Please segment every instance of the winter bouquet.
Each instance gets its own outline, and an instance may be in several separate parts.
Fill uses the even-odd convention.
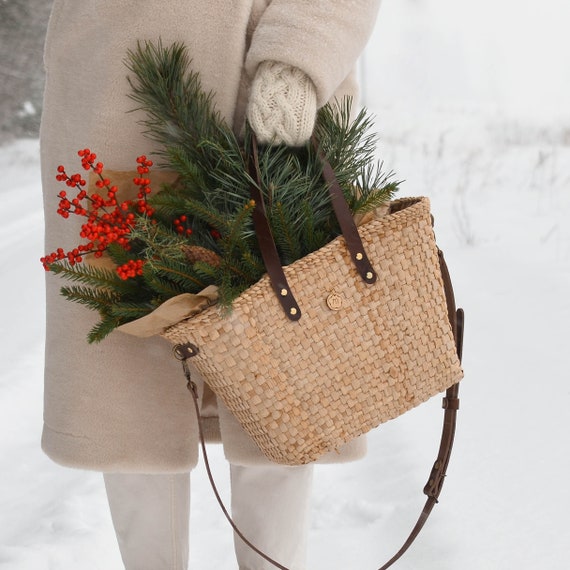
[[[140,155],[131,183],[131,197],[124,197],[92,149],[81,149],[78,153],[84,174],[69,174],[64,165],[57,168],[57,178],[64,187],[59,194],[58,214],[65,218],[81,216],[80,244],[66,251],[63,247],[42,257],[44,269],[60,275],[72,283],[61,288],[61,294],[68,300],[82,304],[99,313],[100,321],[90,332],[88,342],[98,342],[119,326],[145,317],[172,298],[209,289],[221,308],[230,311],[232,301],[266,273],[251,219],[255,204],[250,195],[251,184],[259,185],[282,264],[287,265],[324,246],[340,234],[318,153],[322,151],[334,170],[353,215],[358,218],[371,214],[390,200],[398,186],[374,159],[376,138],[371,132],[372,121],[364,110],[351,122],[349,99],[319,110],[314,134],[320,150],[309,144],[299,148],[276,145],[259,148],[260,185],[250,174],[248,149],[255,143],[247,125],[241,141],[215,110],[212,93],[203,92],[199,75],[191,69],[191,61],[184,46],[141,43],[127,55],[131,99],[145,112],[144,124],[146,135],[159,145],[160,171],[172,174],[157,192],[151,189],[152,160]]]

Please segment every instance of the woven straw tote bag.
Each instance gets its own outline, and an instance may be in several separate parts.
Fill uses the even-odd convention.
[[[435,241],[428,198],[408,198],[391,202],[388,214],[356,228],[331,167],[324,161],[324,173],[343,235],[294,263],[281,269],[258,187],[251,190],[256,203],[254,224],[268,273],[235,300],[230,315],[224,315],[214,306],[165,330],[162,335],[174,344],[182,360],[189,356],[205,380],[263,452],[273,462],[291,465],[306,464],[386,421],[396,417],[456,384],[463,375],[448,311],[449,295],[442,276],[443,259]]]

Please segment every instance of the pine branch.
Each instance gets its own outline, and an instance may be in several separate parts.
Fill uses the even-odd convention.
[[[214,208],[204,200],[203,201],[183,195],[174,195],[164,191],[155,195],[149,202],[158,211],[165,215],[172,217],[178,216],[184,214],[189,214],[195,219],[212,227],[223,233],[227,232],[229,228],[227,214]]]
[[[118,293],[127,294],[133,291],[132,286],[126,281],[121,280],[117,273],[109,269],[97,267],[86,264],[76,264],[72,266],[66,261],[52,263],[49,270],[54,273],[63,276],[69,281],[81,283],[96,288],[114,291]]]
[[[244,250],[240,259],[243,270],[249,277],[249,283],[255,283],[266,271],[265,266],[260,256],[256,255],[251,249],[244,249]]]
[[[162,276],[183,288],[186,292],[193,293],[197,293],[212,283],[206,283],[190,272],[192,268],[186,263],[176,260],[150,260],[146,263],[149,265],[149,271],[152,271],[159,276]]]
[[[397,190],[398,182],[385,183],[381,188],[374,192],[371,192],[364,194],[353,201],[353,206],[352,211],[359,214],[365,214],[372,211],[389,202]]]
[[[169,160],[169,168],[176,172],[178,176],[176,181],[171,184],[164,184],[159,192],[154,195],[150,200],[151,204],[156,196],[167,194],[174,196],[192,198],[198,200],[202,200],[204,196],[204,192],[208,187],[209,182],[207,174],[204,173],[200,165],[193,162],[182,148],[178,147],[168,148]]]
[[[119,298],[118,294],[102,289],[93,289],[86,287],[75,286],[71,287],[62,287],[60,293],[68,300],[79,303],[99,312],[108,310],[113,304],[117,302]]]
[[[273,209],[271,218],[273,230],[274,239],[281,255],[283,265],[287,265],[291,263],[295,260],[301,258],[300,246],[300,242],[294,234],[296,222],[289,217],[290,212],[286,212],[282,202],[277,202]]]
[[[106,314],[102,316],[101,321],[92,328],[88,334],[87,339],[89,343],[96,343],[101,341],[123,323],[120,319]]]
[[[304,202],[301,207],[305,221],[303,229],[303,233],[301,237],[302,243],[306,244],[306,251],[309,252],[315,251],[323,246],[327,243],[327,232],[323,230],[322,225],[318,222],[314,211],[308,202]]]
[[[236,251],[241,252],[248,241],[244,239],[247,229],[247,224],[251,225],[253,210],[255,205],[253,201],[249,201],[240,209],[235,217],[228,224],[229,230],[227,234],[223,236],[222,245],[222,251],[224,256],[232,257],[236,255]],[[253,230],[250,228],[248,233],[251,237]]]
[[[145,282],[151,291],[160,299],[166,300],[186,292],[182,286],[167,279],[162,278],[154,274],[147,266],[143,270],[143,275]],[[158,306],[160,301],[154,303]]]
[[[137,303],[121,302],[120,303],[116,303],[110,308],[109,313],[111,317],[114,317],[123,322],[129,322],[145,316],[157,308],[150,304],[142,305]]]
[[[158,258],[167,258],[174,257],[178,259],[183,259],[182,248],[190,242],[187,237],[181,235],[172,229],[169,223],[163,224],[153,224],[151,221],[147,220],[142,223],[135,226],[131,232],[131,241],[136,242],[138,253],[138,257],[148,260],[152,260]]]
[[[224,209],[240,206],[250,198],[250,188],[251,180],[248,172],[248,168],[244,160],[243,152],[237,140],[232,133],[232,138],[227,140],[222,144],[216,141],[204,140],[201,144],[201,148],[206,152],[217,158],[215,166],[208,174],[210,183],[204,197],[212,205]]]
[[[377,136],[372,130],[372,118],[362,109],[352,123],[350,119],[351,99],[347,98],[336,105],[327,105],[320,110],[316,128],[316,134],[320,145],[331,165],[341,186],[347,193],[345,198],[349,199],[351,194],[350,187],[357,182],[363,171],[371,164],[375,162]]]
[[[111,243],[106,249],[106,253],[115,265],[119,266],[124,264],[133,259],[137,259],[138,256],[130,251],[128,251],[123,247],[115,243]]]
[[[219,290],[219,295],[218,302],[222,310],[222,314],[228,314],[231,310],[232,303],[246,288],[242,286],[236,286],[233,282],[229,274],[224,274],[220,283]]]
[[[200,149],[200,142],[206,139],[223,141],[228,138],[222,134],[230,130],[214,107],[213,94],[205,92],[202,87],[199,74],[190,69],[191,61],[188,56],[185,46],[179,43],[166,47],[159,41],[156,45],[150,42],[139,43],[136,49],[127,53],[126,65],[135,77],[129,77],[132,100],[139,105],[136,109],[145,110],[147,118],[141,123],[147,128],[145,134],[163,147],[162,156],[168,161],[169,157],[168,148],[177,147],[185,149],[189,156],[193,156],[200,162],[207,162],[208,158]]]
[[[198,277],[202,278],[204,282],[216,283],[219,279],[220,271],[219,266],[215,267],[205,262],[201,261],[198,261],[193,264],[193,270]]]

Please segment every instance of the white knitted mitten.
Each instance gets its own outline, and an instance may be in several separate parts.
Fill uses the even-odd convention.
[[[259,65],[251,87],[247,111],[247,118],[260,143],[286,144],[293,146],[303,145],[311,136],[315,123],[317,110],[316,91],[313,83],[309,77],[299,69],[275,61],[265,61]]]

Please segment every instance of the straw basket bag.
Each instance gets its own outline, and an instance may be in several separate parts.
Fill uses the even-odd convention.
[[[162,335],[175,345],[179,359],[189,358],[215,393],[220,398],[267,457],[277,463],[295,465],[308,463],[384,422],[398,416],[457,383],[463,375],[454,337],[450,300],[442,275],[442,258],[435,241],[428,198],[401,199],[391,203],[388,214],[357,228],[330,165],[324,162],[324,175],[330,187],[331,199],[343,234],[329,244],[284,268],[280,266],[258,187],[251,189],[257,206],[254,215],[255,229],[268,273],[235,300],[230,315],[221,315],[215,305],[167,329]]]

